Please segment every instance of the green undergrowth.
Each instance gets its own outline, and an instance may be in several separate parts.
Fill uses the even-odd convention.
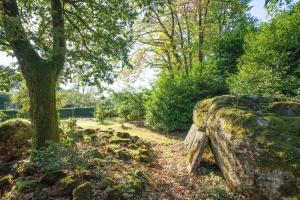
[[[32,199],[51,199],[60,198],[87,199],[95,198],[112,199],[127,199],[138,198],[151,184],[151,176],[142,169],[151,163],[153,159],[151,145],[136,136],[132,136],[124,132],[117,132],[113,130],[105,130],[81,129],[77,127],[75,120],[70,120],[62,124],[63,129],[62,138],[62,143],[58,144],[49,142],[48,147],[33,152],[31,157],[25,160],[20,161],[15,170],[10,172],[9,178],[1,179],[5,186],[0,188],[0,192],[3,200],[14,199],[21,199],[29,197]]]

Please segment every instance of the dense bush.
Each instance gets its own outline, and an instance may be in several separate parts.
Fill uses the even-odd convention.
[[[1,110],[0,112],[4,113],[6,115],[6,119],[9,119],[16,118],[18,113],[18,110]]]
[[[143,121],[145,118],[145,103],[148,98],[148,93],[150,93],[146,90],[140,91],[126,90],[121,92],[115,93],[112,96],[112,101],[114,104],[114,108],[116,112],[118,117],[122,118],[129,121]]]
[[[101,97],[98,101],[94,115],[97,121],[98,122],[103,123],[106,118],[111,118],[115,116],[116,116],[116,114],[113,103],[112,102],[111,98],[107,98]]]
[[[246,38],[245,53],[241,58],[239,64],[239,72],[235,75],[229,78],[230,91],[235,94],[264,95],[275,95],[296,96],[300,94],[300,28],[300,2],[290,11],[285,11],[277,15],[271,22],[262,24],[258,32],[249,34]]]
[[[1,111],[0,112],[0,122],[5,121],[7,119],[7,115]]]
[[[219,76],[214,67],[209,64],[202,65],[203,69],[195,68],[189,76],[179,74],[174,77],[170,76],[170,74],[165,73],[160,76],[152,92],[148,102],[146,104],[146,124],[153,129],[167,132],[178,131],[184,131],[188,129],[192,122],[192,112],[193,108],[198,101],[204,98],[222,94],[227,90],[223,79]]]

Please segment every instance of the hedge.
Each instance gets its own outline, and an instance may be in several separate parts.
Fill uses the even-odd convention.
[[[60,118],[69,118],[73,117],[78,118],[93,118],[94,116],[94,114],[95,108],[91,107],[86,107],[84,108],[78,107],[74,108],[65,108],[59,109],[59,112]],[[2,112],[6,115],[8,119],[16,118],[18,113],[18,110],[0,110]]]
[[[60,118],[68,118],[72,117],[81,118],[93,118],[94,116],[94,114],[95,108],[91,107],[86,107],[84,108],[79,107],[75,108],[63,108],[59,110]]]

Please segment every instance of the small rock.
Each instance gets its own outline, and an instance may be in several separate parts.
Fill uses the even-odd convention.
[[[10,175],[9,175],[2,177],[0,180],[0,191],[3,190],[7,189],[8,188],[13,177]]]
[[[122,196],[123,186],[121,185],[115,185],[117,186],[109,187],[107,188],[104,193],[104,200],[119,200]]]
[[[92,198],[92,186],[91,182],[86,182],[80,185],[75,189],[74,188],[72,195],[73,193],[73,200],[91,200]]]
[[[90,135],[88,136],[95,134],[96,134],[96,130],[92,129],[84,129],[83,132],[84,135]]]
[[[139,158],[140,161],[145,163],[149,163],[151,160],[149,156],[144,155],[140,155]]]
[[[105,189],[112,186],[113,185],[113,181],[110,177],[107,177],[103,178],[100,182],[100,187],[101,189]]]
[[[49,171],[45,173],[42,177],[40,182],[44,184],[51,185],[53,185],[61,179],[65,177],[66,177],[66,173],[62,170],[55,170],[53,171]]]
[[[117,155],[120,160],[127,161],[131,159],[131,157],[129,153],[125,150],[119,150],[117,153]]]
[[[36,190],[41,190],[41,185],[37,182],[39,181],[33,180],[21,180],[17,182],[16,183],[15,188],[18,193],[28,193],[32,192]]]
[[[149,150],[145,149],[140,149],[139,151],[139,155],[149,156],[150,154]]]
[[[116,135],[121,138],[130,138],[130,134],[126,132],[117,132]]]
[[[67,195],[71,195],[73,190],[80,184],[80,181],[76,178],[72,176],[69,176],[62,179],[56,184],[57,194],[62,196]]]
[[[111,142],[109,143],[114,144],[128,144],[130,141],[130,139],[121,139],[115,138],[109,141]]]
[[[134,144],[130,144],[128,147],[131,149],[136,150],[139,148],[138,146]]]

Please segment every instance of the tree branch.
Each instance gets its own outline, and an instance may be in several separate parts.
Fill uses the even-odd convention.
[[[21,67],[21,69],[25,76],[28,74],[29,67],[34,67],[31,65],[33,60],[37,61],[41,61],[42,59],[34,49],[30,43],[26,35],[20,19],[18,7],[16,0],[1,0],[3,12],[1,13],[1,17],[3,21],[4,29],[7,41],[12,49]]]
[[[52,27],[53,47],[52,45],[53,50],[52,57],[52,61],[54,65],[55,68],[57,68],[59,74],[60,71],[63,67],[65,60],[66,45],[65,40],[64,27],[63,6],[60,0],[51,0],[51,13],[52,23],[53,29]]]

